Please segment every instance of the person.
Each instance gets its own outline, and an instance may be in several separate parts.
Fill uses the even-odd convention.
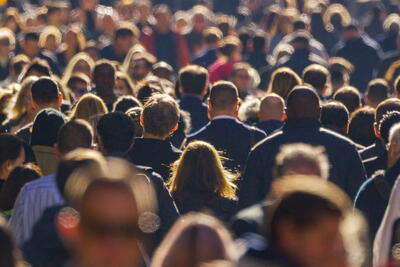
[[[247,97],[256,96],[262,93],[257,90],[258,85],[260,82],[260,77],[257,71],[253,68],[252,68],[250,64],[246,62],[238,62],[233,65],[233,69],[228,80],[234,83],[238,90],[239,96],[243,101]]]
[[[15,136],[10,134],[0,134],[0,190],[3,186],[5,181],[9,176],[9,175],[14,168],[22,165],[25,160],[25,150],[23,144],[21,140]]]
[[[143,127],[143,138],[136,138],[134,144],[128,154],[132,162],[136,165],[148,166],[153,168],[158,173],[162,176],[165,181],[170,175],[169,165],[178,159],[181,151],[174,147],[170,142],[166,140],[171,134],[177,130],[178,126],[179,114],[180,114],[178,105],[174,99],[166,95],[156,94],[149,98],[149,99],[144,106],[140,119],[141,124]]]
[[[400,132],[399,124],[400,112],[390,113],[384,116],[382,127],[384,126],[386,121],[392,120],[391,127],[388,129],[390,134],[387,138],[388,146],[388,152],[385,158],[386,160],[381,167],[369,172],[370,174],[369,179],[363,183],[358,192],[354,205],[355,207],[364,213],[368,222],[371,239],[373,241],[377,232],[387,206],[391,191],[400,172],[400,164],[398,160],[400,157],[399,150],[397,144]],[[398,117],[393,121],[394,116]]]
[[[244,241],[247,246],[247,250],[239,262],[239,266],[344,266],[348,265],[348,260],[341,230],[342,221],[351,213],[351,201],[345,193],[332,183],[310,176],[295,175],[286,177],[277,181],[273,193],[269,198],[273,203],[267,215],[270,219],[265,223],[263,236],[250,236]]]
[[[233,265],[235,261],[234,249],[232,248],[233,240],[229,232],[223,224],[214,217],[200,213],[189,213],[175,224],[163,242],[157,250],[150,266],[159,267],[188,266],[201,266],[210,261],[225,261]],[[219,265],[211,264],[210,266],[221,266]],[[198,249],[192,249],[196,247]]]
[[[204,45],[203,46],[204,51],[203,54],[193,59],[192,63],[201,66],[205,68],[207,68],[214,63],[217,59],[217,53],[218,43],[220,42],[223,37],[221,30],[216,27],[207,27],[203,32]]]
[[[330,102],[323,104],[321,108],[321,115],[320,119],[322,127],[330,130],[343,136],[347,136],[349,123],[349,113],[345,105],[340,102],[336,101],[330,101]]]
[[[13,213],[10,219],[10,224],[15,231],[16,235],[16,241],[18,246],[22,246],[31,236],[33,227],[40,217],[45,209],[54,205],[62,204],[63,200],[56,186],[56,175],[53,173],[39,179],[24,185],[21,190],[14,205]],[[91,127],[87,122],[80,120],[73,120],[63,125],[58,133],[55,148],[60,159],[61,159],[69,152],[77,148],[92,148],[93,140],[93,131]]]
[[[303,81],[304,83],[312,85],[317,91],[321,99],[324,99],[327,95],[327,93],[330,88],[329,84],[330,78],[330,74],[327,68],[324,66],[316,64],[311,64],[304,69],[302,77],[303,77]]]
[[[238,92],[236,87],[232,82],[221,81],[214,84],[211,89],[208,104],[208,115],[211,120],[205,127],[187,137],[187,144],[194,140],[206,141],[213,145],[219,151],[223,151],[225,157],[229,159],[224,165],[231,171],[236,170],[240,171],[244,166],[248,153],[255,144],[266,136],[264,132],[256,128],[253,128],[241,122],[237,119],[238,111]]]
[[[118,98],[118,99],[114,104],[113,111],[119,111],[123,113],[126,113],[129,109],[137,107],[142,107],[142,105],[139,100],[134,97],[131,95],[125,95],[127,96],[122,96]]]
[[[107,107],[103,100],[99,97],[93,94],[89,93],[90,94],[86,94],[80,98],[71,111],[70,115],[69,116],[70,119],[82,119],[90,123],[92,119],[98,115],[102,115],[107,113],[108,111]]]
[[[0,214],[0,246],[2,249],[2,256],[0,259],[0,265],[6,267],[14,267],[25,266],[23,260],[19,251],[15,245],[13,238],[13,234],[11,229],[10,228],[7,224],[7,220]]]
[[[54,149],[54,145],[56,144],[58,131],[66,121],[66,117],[60,112],[54,109],[47,108],[39,112],[35,119],[33,123],[32,130],[30,145],[34,153],[36,163],[40,167],[42,171],[45,176],[55,172],[58,164],[58,158]]]
[[[267,93],[275,93],[282,97],[285,101],[288,95],[293,88],[298,85],[302,84],[302,81],[300,77],[294,71],[289,68],[285,67],[280,67],[273,72],[268,86]]]
[[[351,74],[354,70],[354,65],[352,64],[347,60],[341,57],[331,57],[328,62],[329,64],[329,70],[331,78],[331,81],[332,95],[339,89],[343,87],[351,85],[350,84],[350,78]]]
[[[71,99],[71,103],[73,104],[77,102],[82,96],[90,91],[90,87],[91,83],[90,79],[86,74],[78,72],[71,75],[66,84],[66,89],[67,87],[69,92],[68,92]]]
[[[353,142],[365,147],[367,147],[373,144],[375,140],[374,121],[375,109],[367,106],[359,109],[355,111],[351,114],[350,119],[348,130],[348,136]]]
[[[69,80],[74,73],[82,73],[86,75],[87,77],[92,78],[92,73],[95,66],[95,62],[94,61],[88,54],[84,52],[81,52],[76,54],[71,58],[63,73],[62,80],[62,84],[67,84]]]
[[[16,42],[14,34],[12,31],[6,28],[2,27],[1,29],[0,27],[0,42],[3,49],[0,52],[0,57],[2,62],[0,65],[0,81],[2,81],[6,80],[10,73],[10,64],[13,57],[13,52],[15,49]]]
[[[94,89],[97,94],[104,102],[109,110],[112,110],[112,104],[118,99],[114,92],[116,80],[116,70],[114,66],[111,61],[105,60],[101,60],[97,61],[93,71],[93,83],[95,87]]]
[[[366,104],[372,108],[376,108],[380,103],[388,98],[389,98],[390,92],[390,87],[387,81],[383,79],[372,79],[368,84],[365,96],[366,96]]]
[[[361,101],[361,95],[357,88],[350,86],[345,86],[347,87],[343,87],[336,91],[333,95],[333,100],[338,101],[344,104],[346,107],[350,115],[356,110],[360,108],[362,106]]]
[[[194,211],[210,210],[217,217],[226,222],[235,214],[237,207],[236,187],[235,182],[237,178],[237,174],[230,172],[223,167],[221,158],[213,146],[203,141],[194,141],[187,146],[178,160],[173,164],[172,169],[171,176],[167,183],[170,191],[181,213],[184,214]]]
[[[269,136],[282,127],[286,118],[285,107],[285,103],[282,97],[274,93],[265,96],[261,101],[259,110],[257,116],[259,121],[256,125],[256,127],[262,130]]]
[[[132,52],[128,55],[124,63],[124,67],[125,71],[130,79],[136,84],[144,80],[149,77],[152,73],[153,67],[157,60],[153,55],[144,51],[136,52],[136,53]],[[139,49],[134,47],[131,49]]]
[[[397,77],[397,78],[394,83],[394,88],[395,94],[398,98],[400,95],[400,77]]]
[[[206,94],[208,87],[208,73],[205,68],[193,65],[190,65],[180,70],[178,79],[179,81],[180,92],[182,97],[179,103],[181,109],[189,112],[191,119],[191,127],[192,125],[191,133],[196,132],[206,125],[209,121],[207,114],[207,105],[202,101]]]
[[[400,60],[400,54],[399,50],[400,46],[400,33],[397,37],[397,42],[396,40],[397,45],[397,49],[390,51],[386,52],[377,64],[374,72],[376,77],[381,78],[383,78],[385,74],[391,65],[398,60]]]
[[[354,144],[349,140],[322,128],[318,119],[320,118],[320,101],[316,92],[308,86],[304,85],[294,88],[289,95],[287,101],[287,119],[282,131],[262,141],[250,152],[240,187],[239,194],[239,202],[241,209],[249,206],[264,198],[271,186],[273,163],[280,146],[283,144],[300,142],[313,145],[321,145],[326,149],[331,165],[329,180],[336,184],[341,188],[352,198],[354,198],[360,185],[365,181],[365,172],[359,155]],[[346,150],[346,154],[342,153]]]

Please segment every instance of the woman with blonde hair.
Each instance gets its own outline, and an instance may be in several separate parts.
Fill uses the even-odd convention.
[[[86,45],[86,39],[82,31],[78,26],[72,25],[67,31],[65,35],[64,40],[62,51],[58,53],[57,57],[59,62],[62,67],[67,66],[67,65],[74,56],[76,54],[83,51],[85,49]]]
[[[223,160],[216,150],[211,144],[201,141],[193,141],[187,146],[178,160],[172,165],[171,177],[167,183],[170,192],[176,203],[182,215],[192,211],[209,210],[222,220],[227,221],[236,213],[237,209],[236,185],[234,183],[238,176],[230,172],[223,167]]]
[[[62,34],[60,30],[57,27],[53,26],[46,26],[40,34],[39,39],[39,47],[51,53],[55,53],[58,48],[61,44],[62,40]]]
[[[74,107],[70,115],[70,119],[81,119],[85,120],[90,123],[92,119],[96,117],[98,115],[102,115],[107,113],[108,111],[106,106],[103,100],[99,97],[93,94],[88,93],[81,97]]]
[[[267,92],[268,94],[275,93],[282,97],[285,101],[290,91],[296,86],[301,84],[302,82],[301,78],[292,70],[290,68],[284,67],[280,67],[273,72],[271,78],[268,88]]]
[[[86,75],[90,78],[91,78],[92,74],[95,64],[94,60],[86,53],[82,52],[77,54],[70,60],[64,72],[64,74],[62,78],[62,84],[66,86],[73,73],[77,73],[80,72]]]
[[[173,227],[159,247],[156,251],[151,266],[156,267],[196,266],[200,266],[207,263],[214,262],[214,264],[218,262],[234,262],[233,252],[233,241],[229,232],[219,220],[211,216],[199,213],[191,213],[182,217]],[[207,266],[214,266],[212,265],[204,265]]]

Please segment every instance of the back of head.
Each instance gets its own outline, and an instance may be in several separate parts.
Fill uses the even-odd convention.
[[[127,115],[123,113],[119,112],[113,112],[104,115],[101,117],[97,125],[97,131],[101,141],[101,145],[104,150],[104,152],[108,154],[113,153],[125,153],[129,150],[133,143],[135,136],[135,129],[131,118]]]
[[[1,134],[0,135],[0,166],[2,166],[6,161],[11,160],[16,160],[20,154],[21,150],[22,148],[23,150],[23,144],[21,140],[16,136],[11,134],[5,133]]]
[[[141,107],[142,105],[139,100],[132,96],[128,96],[130,95],[126,96],[123,96],[119,97],[117,101],[114,103],[113,110],[115,112],[122,112],[124,113],[128,111],[129,109],[137,107]]]
[[[389,136],[391,128],[396,124],[400,122],[400,112],[398,111],[392,111],[385,114],[379,123],[379,129],[380,137],[385,141],[383,142],[388,143],[389,141]]]
[[[58,133],[57,140],[57,146],[60,153],[64,155],[78,148],[86,148],[88,149],[92,147],[93,139],[93,130],[89,123],[81,119],[74,119],[64,124],[60,129]]]
[[[320,119],[320,101],[319,97],[315,91],[315,90],[310,87],[305,85],[300,85],[302,86],[297,86],[293,88],[293,89],[289,94],[287,98],[287,115],[289,119],[294,118],[307,118]]]
[[[82,96],[76,104],[71,113],[70,117],[73,118],[78,119],[82,119],[88,121],[97,115],[101,115],[107,113],[108,111],[106,105],[103,100],[99,97],[93,94],[84,94],[86,95]]]
[[[201,95],[203,94],[208,83],[208,72],[205,68],[195,65],[190,65],[183,68],[179,71],[179,80],[180,88],[183,94],[188,94]]]
[[[360,107],[361,103],[361,96],[359,92],[356,88],[349,86],[345,86],[347,87],[343,87],[334,93],[336,94],[333,95],[333,99],[340,102],[344,104],[348,110],[350,114]]]
[[[329,72],[326,67],[323,66],[318,64],[312,64],[305,68],[303,72],[303,82],[311,85],[320,93],[318,94],[322,94],[324,89],[326,86],[330,78],[330,76]]]
[[[36,117],[33,123],[31,139],[31,146],[39,145],[52,147],[56,144],[58,132],[62,125],[65,123],[66,119],[64,115],[58,111],[53,109],[48,108],[41,111]]]
[[[49,64],[45,60],[37,58],[34,58],[29,64],[25,65],[22,71],[21,76],[22,80],[23,80],[28,77],[33,75],[34,76],[42,77],[45,76],[50,77],[52,73]]]
[[[359,144],[364,146],[368,146],[374,143],[375,139],[374,125],[374,121],[375,109],[369,107],[365,107],[356,111],[351,115],[350,119],[348,135],[349,135],[350,139]]]
[[[366,94],[368,105],[375,108],[380,103],[389,97],[390,93],[390,89],[389,85],[386,80],[382,79],[374,79],[368,83]]]
[[[396,98],[389,98],[380,103],[377,107],[375,113],[375,123],[379,124],[385,114],[391,111],[400,111],[400,99]]]
[[[220,41],[219,46],[219,51],[222,55],[228,57],[229,59],[236,50],[241,48],[241,44],[240,39],[235,36],[229,35]]]
[[[332,101],[323,105],[321,109],[321,117],[320,119],[322,126],[332,130],[337,130],[343,133],[347,128],[349,121],[349,113],[346,107],[340,102],[336,101]]]
[[[223,35],[220,29],[216,27],[209,27],[203,31],[203,37],[206,44],[211,45],[217,45],[220,40],[222,39]]]
[[[260,121],[273,120],[282,120],[285,110],[285,103],[283,99],[283,98],[276,94],[272,93],[264,97],[261,101],[258,117]]]
[[[271,93],[275,93],[282,97],[285,101],[287,97],[291,90],[296,86],[301,84],[302,83],[301,79],[294,71],[289,68],[285,67],[281,67],[276,70],[272,73],[271,79],[269,85],[268,92]]]
[[[225,81],[221,81],[214,83],[210,91],[209,101],[213,110],[218,111],[230,111],[234,109],[234,108],[238,103],[238,91],[236,87],[233,83]]]
[[[60,91],[58,86],[56,82],[50,78],[46,77],[42,77],[37,80],[32,84],[31,88],[32,98],[34,102],[41,106],[56,103],[58,103],[60,94]]]

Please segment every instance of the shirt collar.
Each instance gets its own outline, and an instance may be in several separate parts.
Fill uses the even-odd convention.
[[[220,116],[215,116],[212,120],[227,119],[235,120],[238,118],[232,117],[234,116],[224,115],[218,115]]]

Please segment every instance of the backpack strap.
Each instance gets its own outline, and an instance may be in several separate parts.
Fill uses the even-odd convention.
[[[385,176],[383,171],[378,171],[380,172],[375,173],[373,177],[373,181],[376,188],[381,198],[387,201],[389,201],[391,192],[391,188]]]

